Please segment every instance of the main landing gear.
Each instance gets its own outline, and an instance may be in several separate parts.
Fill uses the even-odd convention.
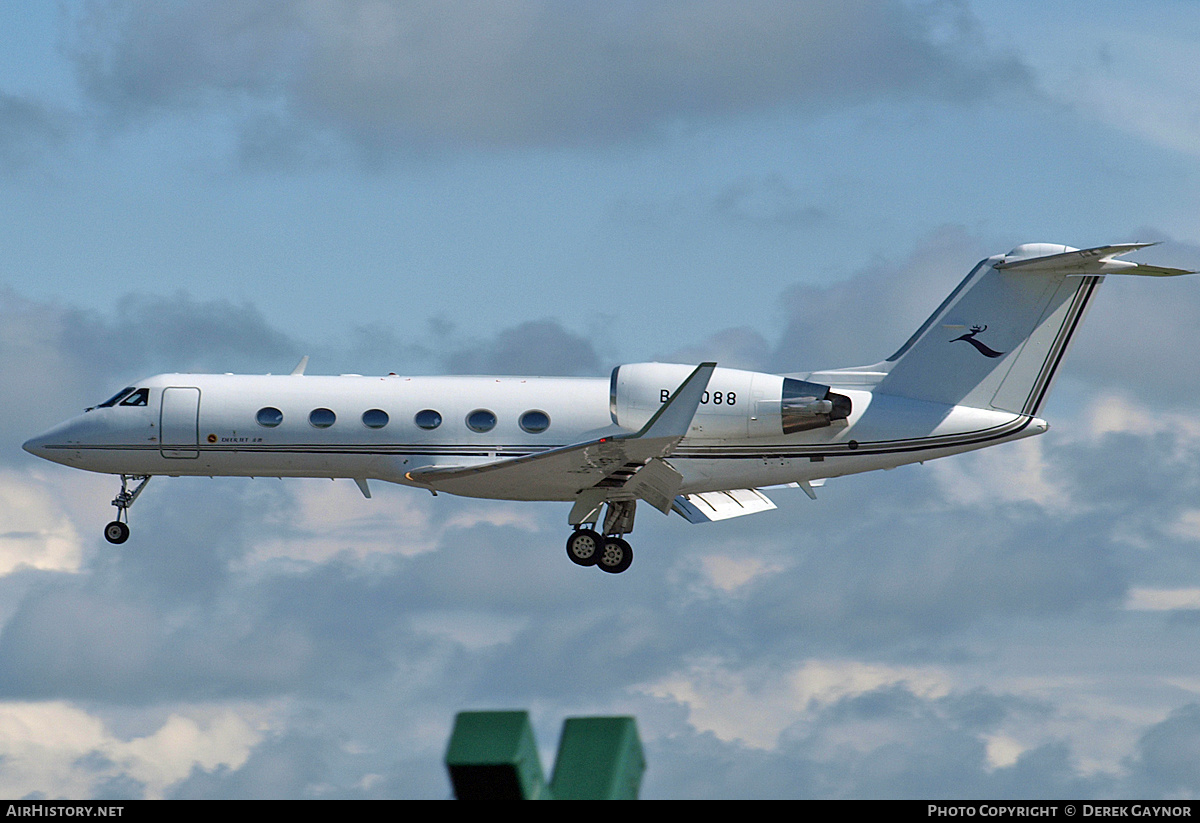
[[[609,501],[606,515],[603,535],[595,529],[595,523],[580,523],[567,540],[566,549],[569,560],[581,566],[596,566],[607,573],[618,574],[627,570],[633,562],[633,552],[631,546],[622,536],[632,530],[633,518],[636,501]]]
[[[107,541],[113,544],[122,544],[127,540],[130,534],[130,529],[128,525],[128,510],[149,481],[150,476],[133,476],[121,474],[121,491],[112,502],[113,506],[117,508],[117,519],[107,524],[104,530],[104,535]],[[128,485],[130,481],[138,482],[133,490],[129,492]]]

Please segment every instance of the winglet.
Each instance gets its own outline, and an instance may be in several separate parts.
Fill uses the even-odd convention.
[[[699,365],[658,410],[634,437],[639,438],[681,438],[686,435],[716,366],[716,362],[706,362]]]
[[[309,359],[309,355],[303,355],[295,368],[292,370],[291,375],[303,375],[307,366]]]

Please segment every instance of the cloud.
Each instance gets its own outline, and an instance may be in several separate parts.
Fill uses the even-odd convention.
[[[1193,356],[1197,346],[1194,319],[1200,312],[1200,295],[1195,287],[1195,277],[1160,278],[1108,277],[1098,293],[1071,356],[1074,370],[1094,384],[1129,397],[1144,409],[1155,409],[1165,404],[1188,411],[1200,389]],[[1200,247],[1168,240],[1160,246],[1130,255],[1128,259],[1192,269],[1200,268]],[[1155,232],[1147,229],[1142,236],[1154,236]]]
[[[1051,738],[1022,750],[1006,764],[992,762],[993,744],[1010,722],[1045,720],[1047,706],[991,690],[923,692],[909,688],[903,681],[885,677],[889,682],[862,690],[856,689],[828,702],[811,703],[805,717],[784,729],[780,742],[769,750],[749,748],[736,741],[724,741],[709,732],[676,733],[669,737],[651,737],[647,744],[648,755],[665,766],[646,781],[664,795],[698,798],[744,797],[777,798],[1030,798],[1106,796],[1116,782],[1110,775],[1079,776],[1068,743]],[[754,701],[740,703],[730,714],[753,712]]]
[[[64,143],[69,133],[72,119],[63,112],[54,110],[38,101],[0,91],[0,167],[10,174],[28,165]]]
[[[200,301],[181,291],[173,296],[131,295],[122,298],[112,316],[67,305],[29,300],[8,289],[0,288],[0,381],[6,389],[0,401],[0,430],[12,433],[17,444],[64,418],[106,399],[131,380],[159,371],[265,372],[274,364],[292,364],[302,346],[269,325],[257,309],[221,300]],[[24,458],[16,449],[0,452],[0,462]]]
[[[804,193],[798,190],[778,173],[758,178],[744,179],[725,185],[712,200],[713,211],[719,216],[731,221],[769,229],[784,227],[810,227],[828,219],[828,214],[822,209],[808,202]]]
[[[129,294],[121,298],[111,319],[77,309],[68,310],[63,318],[64,345],[69,350],[84,352],[121,352],[123,368],[169,369],[173,371],[215,372],[257,370],[265,363],[290,361],[301,347],[288,335],[270,326],[257,308],[224,300],[198,300],[181,290],[172,296]]]
[[[687,705],[690,726],[699,730],[711,732],[724,741],[738,741],[753,748],[772,749],[778,745],[780,732],[794,733],[794,724],[807,721],[822,708],[849,696],[873,691],[896,683],[928,695],[944,694],[948,691],[945,674],[932,669],[901,668],[867,664],[857,661],[809,659],[786,672],[749,670],[739,665],[729,667],[712,660],[698,662],[687,670],[650,684],[647,691],[657,697]]]
[[[558,322],[551,320],[526,321],[515,327],[500,331],[493,340],[472,342],[446,355],[444,361],[449,372],[460,374],[565,375],[596,376],[601,370],[600,360],[590,340],[565,329]]]
[[[1192,157],[1200,156],[1200,111],[1196,103],[1200,84],[1191,68],[1200,57],[1200,49],[1188,32],[1191,25],[1190,10],[1180,7],[1178,21],[1160,20],[1153,31],[1139,31],[1137,26],[1124,29],[1114,39],[1112,31],[1094,31],[1088,39],[1089,47],[1076,54],[1068,52],[1045,66],[1045,85],[1051,95],[1071,103],[1083,117],[1092,118],[1116,130],[1133,134],[1142,139]],[[1101,20],[1095,20],[1099,27],[1106,26]]]
[[[771,344],[758,330],[743,327],[722,330],[701,341],[682,346],[655,359],[665,362],[687,363],[716,362],[722,367],[761,371],[766,370],[771,358]]]
[[[984,450],[956,460],[935,462],[931,468],[938,481],[945,499],[961,505],[987,508],[1026,501],[1053,513],[1066,513],[1075,507],[1087,504],[1072,499],[1068,489],[1058,484],[1049,476],[1050,470],[1045,457],[1043,438],[1033,438],[1009,445],[1002,450]]]
[[[6,512],[6,531],[0,533],[0,576],[25,568],[61,571],[77,571],[82,560],[82,542],[73,522],[62,508],[56,496],[56,484],[47,483],[44,477],[0,469],[0,509]]]
[[[1137,790],[1152,796],[1193,796],[1200,791],[1200,704],[1190,703],[1175,710],[1166,719],[1147,730],[1138,743],[1138,757],[1135,761],[1133,783]]]
[[[1127,602],[1126,608],[1133,610],[1164,611],[1179,609],[1200,610],[1200,588],[1196,587],[1169,589],[1162,589],[1139,587],[1130,590]]]
[[[798,285],[785,290],[780,301],[785,313],[785,328],[770,358],[770,370],[786,372],[864,365],[881,361],[896,351],[979,261],[996,252],[958,226],[945,226],[922,240],[909,258],[899,263],[889,261],[871,267],[834,286]]]
[[[984,98],[998,88],[1026,86],[1029,72],[1014,57],[981,51],[976,22],[962,6],[909,4],[885,0],[850,5],[789,3],[767,0],[732,7],[716,2],[648,6],[627,2],[597,6],[543,0],[503,3],[310,2],[283,4],[198,0],[170,5],[132,1],[96,8],[81,23],[74,52],[83,85],[107,114],[121,120],[171,109],[198,107],[217,97],[254,109],[278,100],[298,131],[329,129],[374,153],[442,145],[528,146],[599,143],[639,136],[679,118],[721,117],[784,107],[837,106],[889,95],[928,95],[959,100]]]
[[[120,797],[162,798],[166,788],[187,776],[193,768],[241,767],[261,737],[254,727],[254,711],[246,717],[227,709],[200,711],[191,716],[171,713],[158,728],[146,735],[123,738],[115,734],[101,719],[75,706],[58,701],[32,703],[0,702],[0,757],[5,767],[0,773],[0,792],[9,797],[97,797],[120,785]]]

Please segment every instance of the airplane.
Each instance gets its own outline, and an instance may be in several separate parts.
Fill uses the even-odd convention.
[[[874,365],[794,374],[770,374],[699,364],[637,363],[620,365],[606,378],[490,376],[306,376],[307,355],[289,375],[163,374],[138,381],[81,414],[24,443],[24,450],[58,464],[121,476],[116,517],[103,532],[114,545],[129,539],[128,511],[153,475],[349,478],[370,498],[370,479],[474,498],[569,502],[567,554],[572,562],[617,574],[630,568],[634,554],[625,536],[632,532],[638,501],[698,524],[775,509],[764,489],[799,486],[810,498],[826,479],[954,455],[1043,433],[1049,426],[1039,415],[1061,362],[1101,282],[1108,275],[1174,276],[1195,273],[1115,259],[1152,244],[1134,243],[1083,249],[1036,242],[981,260],[896,353]]]

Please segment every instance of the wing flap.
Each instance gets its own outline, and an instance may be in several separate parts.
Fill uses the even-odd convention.
[[[774,509],[777,507],[767,496],[757,489],[735,489],[717,492],[696,493],[676,496],[673,509],[690,522],[697,523],[712,522]]]

